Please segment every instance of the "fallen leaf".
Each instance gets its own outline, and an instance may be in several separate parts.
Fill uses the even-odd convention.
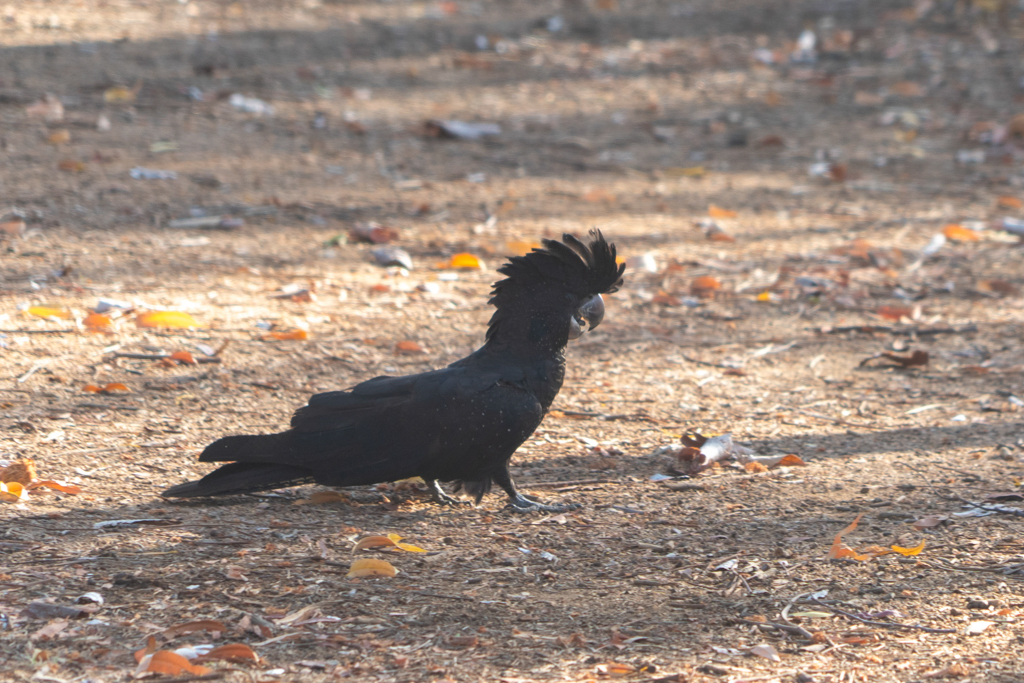
[[[997,622],[980,620],[971,622],[966,629],[966,633],[969,635],[979,635]]]
[[[694,279],[691,284],[691,291],[696,295],[706,297],[713,295],[715,291],[720,290],[722,285],[720,281],[715,276],[701,276]]]
[[[349,235],[350,239],[355,242],[362,242],[376,244],[386,244],[398,238],[399,234],[396,229],[373,222],[367,223],[358,223],[350,230]]]
[[[348,496],[338,491],[324,490],[315,492],[308,498],[295,501],[295,505],[315,505],[342,502],[347,502],[350,500]]]
[[[921,84],[911,81],[901,81],[892,85],[889,89],[893,94],[905,97],[920,97],[925,95],[925,89]]]
[[[1014,284],[1004,280],[998,279],[983,279],[978,282],[977,287],[980,291],[1007,296],[1017,296],[1020,292],[1019,288]]]
[[[479,643],[479,638],[476,636],[455,636],[448,639],[448,644],[454,647],[465,648],[470,648],[477,647]]]
[[[7,466],[0,469],[0,483],[17,483],[23,485],[27,485],[37,478],[37,474],[33,460],[28,458],[15,461]]]
[[[729,219],[736,218],[738,215],[737,211],[725,209],[712,204],[708,208],[708,216],[714,219]]]
[[[398,536],[397,534],[391,533],[387,537],[400,549],[410,552],[417,552],[424,553],[428,551],[414,545],[400,542],[402,537]]]
[[[891,360],[901,367],[919,367],[928,365],[930,358],[928,352],[918,349],[908,356],[901,356],[897,354],[889,352],[883,352],[878,356]]]
[[[252,662],[259,663],[260,659],[257,653],[249,646],[243,643],[234,643],[217,647],[202,655],[196,658],[196,661],[207,661],[218,660],[236,663],[243,663]]]
[[[760,644],[749,648],[750,653],[770,660],[776,662],[780,662],[781,658],[775,648],[769,644]]]
[[[95,313],[90,313],[83,321],[83,325],[91,331],[106,331],[112,326],[112,319],[107,315]]]
[[[885,305],[878,308],[876,312],[880,317],[890,320],[898,321],[904,318],[912,318],[915,312],[914,308],[898,306],[893,306]]]
[[[970,675],[970,670],[963,664],[958,662],[941,669],[923,674],[923,678],[962,678]]]
[[[201,631],[214,632],[224,632],[228,629],[223,622],[214,620],[198,620],[184,623],[173,626],[165,630],[162,635],[169,640],[178,636]]]
[[[385,547],[396,547],[397,543],[388,536],[375,535],[366,537],[357,542],[352,551],[353,553],[370,548]]]
[[[916,529],[934,528],[940,525],[949,519],[945,516],[928,515],[914,522],[912,526]]]
[[[58,169],[65,172],[78,173],[85,171],[87,166],[84,162],[72,159],[63,159],[58,162]]]
[[[277,340],[308,340],[310,337],[309,333],[305,330],[299,329],[294,329],[286,332],[272,331],[265,337]]]
[[[56,146],[62,145],[70,142],[71,137],[69,129],[58,129],[48,135],[47,140],[48,144]]]
[[[408,340],[396,342],[395,351],[396,354],[407,355],[424,354],[425,350],[421,345],[414,341]]]
[[[21,502],[27,498],[27,493],[25,487],[21,484],[17,482],[11,482],[7,483],[0,483],[0,501],[7,502]]]
[[[65,309],[47,306],[30,306],[26,311],[28,314],[44,318],[49,318],[70,319],[73,317],[71,311]]]
[[[147,328],[191,328],[198,327],[199,324],[190,314],[177,311],[155,311],[142,314],[137,317],[135,321],[137,326]]]
[[[661,290],[651,298],[651,303],[672,306],[676,306],[681,305],[682,300],[678,297]]]
[[[616,678],[628,676],[636,671],[635,667],[622,663],[611,663],[598,665],[594,670],[598,675]]]
[[[745,471],[752,474],[767,472],[769,468],[765,465],[756,461],[752,461],[745,464],[744,467]]]
[[[136,670],[137,674],[152,672],[175,676],[186,674],[201,676],[208,674],[212,670],[199,665],[194,665],[181,655],[167,650],[162,650],[143,656]]]
[[[798,456],[794,454],[787,454],[780,460],[777,466],[806,466],[806,463]]]
[[[227,579],[247,582],[248,578],[245,576],[243,568],[235,565],[229,565],[223,573]]]
[[[27,486],[28,490],[33,490],[39,488],[45,488],[54,490],[71,495],[81,494],[82,490],[79,486],[68,485],[52,480],[40,480],[33,482]]]
[[[506,250],[508,255],[517,256],[523,256],[535,249],[539,249],[543,246],[537,242],[517,241],[510,241],[506,243]]]
[[[663,172],[666,177],[693,177],[698,178],[703,176],[707,172],[704,166],[695,166],[693,167],[673,167],[665,168]]]
[[[943,228],[942,233],[947,239],[955,241],[977,241],[981,238],[976,231],[962,226],[958,224],[948,224]]]
[[[31,637],[34,640],[49,640],[65,629],[66,629],[69,624],[68,620],[55,620],[50,622],[32,634]]]
[[[106,103],[113,104],[122,104],[134,102],[136,97],[137,91],[123,86],[115,86],[107,89],[104,93],[103,98]]]
[[[357,578],[381,576],[382,577],[393,577],[398,574],[398,570],[388,562],[384,560],[366,558],[362,558],[353,561],[345,578]]]
[[[484,268],[483,262],[477,257],[469,253],[459,253],[452,256],[447,266],[448,268],[459,269],[475,269],[479,270]]]
[[[603,189],[594,189],[585,193],[582,197],[585,201],[593,203],[599,203],[614,204],[617,200],[615,195]]]
[[[1024,208],[1024,202],[1018,198],[1013,196],[1000,196],[997,200],[997,206],[1002,208],[1017,209]]]
[[[842,541],[843,536],[852,532],[856,529],[864,513],[860,513],[852,523],[838,533],[834,536],[834,541],[825,559],[837,559],[852,554],[856,556],[855,552],[843,546]]]
[[[893,545],[891,547],[893,551],[905,556],[914,556],[919,554],[925,549],[925,540],[922,540],[919,545],[913,548],[906,548]]]
[[[184,364],[193,365],[197,365],[197,362],[190,352],[186,351],[178,351],[170,354],[169,358]]]

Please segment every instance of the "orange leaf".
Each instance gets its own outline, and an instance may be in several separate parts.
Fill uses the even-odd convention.
[[[161,650],[149,655],[144,656],[139,666],[140,672],[153,672],[176,676],[184,673],[201,676],[210,673],[210,669],[202,666],[192,664],[184,657],[174,652],[166,650]]]
[[[914,313],[914,309],[909,307],[893,306],[884,305],[878,308],[876,312],[880,317],[891,320],[898,321],[905,317],[908,318],[912,318]]]
[[[611,663],[603,664],[596,666],[596,672],[600,675],[618,678],[628,676],[636,671],[635,667],[627,664],[611,662]]]
[[[399,341],[395,347],[395,353],[406,355],[420,354],[425,353],[425,349],[415,341],[406,340],[404,341]]]
[[[798,456],[794,454],[788,454],[779,461],[778,466],[806,466],[806,463]]]
[[[943,233],[946,238],[955,241],[978,241],[980,238],[977,232],[971,229],[962,226],[958,224],[948,224],[943,229]]]
[[[47,138],[47,142],[52,145],[61,145],[69,142],[71,138],[69,130],[65,129],[59,129],[51,133]]]
[[[134,652],[134,658],[137,663],[141,662],[143,658],[154,653],[156,650],[156,641],[155,636],[150,635],[147,639],[147,644],[145,648],[138,650]]]
[[[27,309],[28,314],[44,318],[52,318],[68,319],[72,318],[72,314],[70,310],[46,306],[32,306]]]
[[[358,578],[379,576],[384,577],[393,577],[398,574],[398,570],[387,561],[367,558],[362,558],[353,561],[345,578]]]
[[[660,291],[654,295],[651,301],[653,303],[672,306],[678,306],[683,302],[677,297],[664,291]]]
[[[121,383],[109,383],[101,389],[101,393],[127,392],[131,391],[125,384]]]
[[[197,661],[202,661],[219,660],[237,663],[254,662],[258,663],[260,661],[259,657],[251,647],[242,643],[234,643],[215,648],[203,655],[197,657]]]
[[[307,331],[300,329],[296,329],[286,332],[278,332],[274,331],[270,332],[269,337],[278,340],[309,340],[309,334]]]
[[[855,552],[847,548],[843,548],[842,541],[843,536],[854,531],[863,515],[861,512],[850,525],[841,531],[835,536],[834,540],[826,559],[835,559],[852,554],[856,556]]]
[[[19,502],[27,498],[25,486],[17,482],[10,482],[8,483],[0,483],[0,501],[9,502]]]
[[[891,546],[892,550],[893,551],[905,556],[914,556],[919,554],[925,549],[925,540],[922,540],[919,545],[913,548],[906,548],[898,546]]]
[[[708,208],[708,216],[715,219],[727,219],[736,218],[738,215],[737,211],[724,209],[712,204]]]
[[[582,198],[586,201],[593,203],[605,203],[612,204],[618,200],[615,195],[603,189],[595,189],[585,193]]]
[[[102,388],[96,385],[88,384],[83,387],[84,392],[96,393],[100,393],[104,390]]]
[[[197,362],[189,351],[178,351],[171,354],[169,358],[185,364],[196,365]]]
[[[452,256],[448,265],[449,268],[464,269],[483,269],[483,263],[475,255],[468,253],[459,253]]]
[[[135,322],[139,327],[152,328],[189,328],[198,327],[199,324],[190,314],[177,311],[155,311],[142,314],[137,317]]]
[[[102,314],[95,313],[91,313],[83,320],[83,324],[92,331],[104,331],[112,325],[112,321],[110,317]]]
[[[509,241],[506,245],[506,250],[510,255],[519,256],[525,255],[535,249],[541,249],[541,244],[537,242],[517,241]]]
[[[712,293],[717,290],[721,289],[721,283],[716,277],[710,276],[701,276],[694,279],[691,285],[691,291],[696,294],[701,295],[707,295]]]
[[[86,163],[72,159],[62,159],[58,164],[58,169],[67,172],[78,173],[83,172],[86,168]]]
[[[324,490],[326,491],[316,491],[307,499],[302,499],[295,502],[295,504],[302,505],[309,504],[313,505],[340,502],[346,502],[350,499],[343,493],[336,491]]]
[[[732,235],[724,231],[721,227],[716,224],[709,227],[705,230],[705,235],[706,239],[713,241],[734,243],[736,240]]]
[[[37,488],[46,488],[59,491],[66,494],[75,495],[79,494],[83,491],[80,487],[71,485],[65,485],[53,480],[33,481],[28,487],[29,490],[33,490]]]
[[[385,547],[396,547],[397,545],[396,541],[387,536],[381,536],[369,536],[362,539],[356,544],[352,551],[352,553],[370,548]]]
[[[997,205],[1002,208],[1006,208],[1017,209],[1024,208],[1024,203],[1019,198],[1011,196],[1000,196],[997,200]]]

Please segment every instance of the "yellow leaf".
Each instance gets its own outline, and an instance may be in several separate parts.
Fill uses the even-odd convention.
[[[47,306],[30,306],[27,310],[28,314],[44,318],[52,318],[69,319],[73,316],[69,310]]]
[[[509,255],[518,256],[522,256],[531,252],[532,250],[541,248],[541,244],[537,242],[531,242],[515,240],[507,242],[506,249]]]
[[[136,96],[135,91],[122,86],[115,86],[104,91],[104,101],[111,104],[130,103],[134,101]]]
[[[389,538],[394,534],[387,536],[369,536],[362,539],[356,544],[352,551],[353,553],[362,550],[379,547],[393,547],[397,546],[397,542],[393,538]]]
[[[91,313],[83,320],[83,324],[91,331],[104,331],[112,325],[112,321],[110,317],[103,314]]]
[[[300,329],[296,329],[285,332],[278,332],[274,331],[269,333],[268,338],[272,338],[278,340],[309,340],[309,334],[307,331]]]
[[[7,483],[0,483],[0,501],[9,502],[19,502],[25,500],[27,496],[25,487],[21,484],[17,482],[11,482]]]
[[[724,209],[712,204],[713,205],[709,205],[708,212],[709,217],[717,219],[727,219],[736,218],[738,214],[736,211]]]
[[[448,265],[449,268],[466,269],[483,269],[483,263],[474,255],[467,253],[459,253],[452,256]]]
[[[296,501],[295,504],[300,505],[308,504],[313,505],[341,502],[346,502],[350,499],[346,495],[337,491],[326,490],[314,492],[309,498]]]
[[[388,562],[383,560],[366,558],[361,558],[352,562],[345,578],[358,578],[379,576],[384,577],[393,577],[398,574],[398,570]]]
[[[925,549],[925,540],[922,540],[919,545],[913,548],[906,548],[898,546],[891,546],[893,551],[905,556],[914,556],[919,554]]]
[[[155,328],[165,327],[168,328],[189,328],[198,327],[199,324],[190,314],[177,311],[155,311],[142,314],[137,317],[135,321],[138,327]]]
[[[427,552],[426,550],[414,545],[400,542],[401,538],[398,534],[388,534],[387,538],[393,542],[397,548],[410,552]]]

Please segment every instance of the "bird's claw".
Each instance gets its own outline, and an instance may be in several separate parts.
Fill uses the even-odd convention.
[[[511,511],[516,513],[547,512],[555,513],[566,512],[582,508],[581,504],[569,504],[551,505],[545,504],[530,496],[519,494],[518,496],[509,500],[508,506]]]
[[[456,507],[461,506],[472,505],[472,501],[456,498],[443,491],[435,481],[427,485],[429,489],[432,501],[440,505]]]

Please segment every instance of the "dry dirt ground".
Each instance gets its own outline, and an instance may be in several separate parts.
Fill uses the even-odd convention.
[[[229,3],[210,0],[9,1],[0,18],[0,459],[34,459],[39,476],[82,488],[76,496],[42,488],[0,508],[0,680],[131,681],[138,649],[246,643],[260,660],[204,664],[230,681],[576,681],[613,678],[650,681],[1024,681],[1024,520],[1018,500],[1024,469],[1024,249],[1012,231],[1023,207],[1024,20],[1010,3],[678,0]],[[570,348],[567,382],[550,416],[512,461],[525,491],[583,507],[565,515],[514,516],[494,494],[477,509],[440,509],[413,484],[347,490],[333,503],[305,504],[317,487],[185,504],[159,498],[160,490],[208,471],[194,460],[202,446],[225,434],[279,430],[309,395],[384,374],[414,373],[451,363],[481,344],[495,269],[514,243],[600,227],[630,260],[625,288],[610,298],[605,324]],[[807,464],[757,472],[727,462],[686,480],[668,447],[685,432],[726,433],[761,454],[795,453]],[[356,540],[391,532],[428,551],[366,550],[400,570],[394,578],[346,579]],[[371,246],[345,237],[367,221],[393,228],[415,265],[408,273],[374,264]],[[833,537],[862,513],[861,525],[843,539],[852,548],[925,545],[920,555],[826,560]],[[428,119],[499,123],[501,134],[476,141],[430,136]],[[190,313],[200,325],[192,330],[137,327],[136,315],[161,308]],[[81,321],[104,298],[134,306],[104,332],[90,333]],[[969,502],[1004,493],[1002,513],[955,517]],[[927,351],[929,364],[902,368],[874,354]],[[455,271],[442,266],[460,251],[483,258],[486,269]],[[229,215],[223,229],[183,228],[174,220]],[[181,352],[203,361],[195,365],[119,355]],[[232,105],[236,93],[273,106],[261,115]],[[815,33],[814,53],[793,56],[802,30]],[[176,179],[134,179],[137,167],[176,172]],[[70,319],[33,316],[29,305],[70,311]],[[87,609],[42,616],[33,602]],[[96,523],[127,518],[158,522],[95,528]],[[199,620],[216,622],[187,634],[171,627]],[[129,392],[88,393],[113,382]],[[305,341],[272,338],[303,329]],[[90,591],[105,602],[76,605]]]

